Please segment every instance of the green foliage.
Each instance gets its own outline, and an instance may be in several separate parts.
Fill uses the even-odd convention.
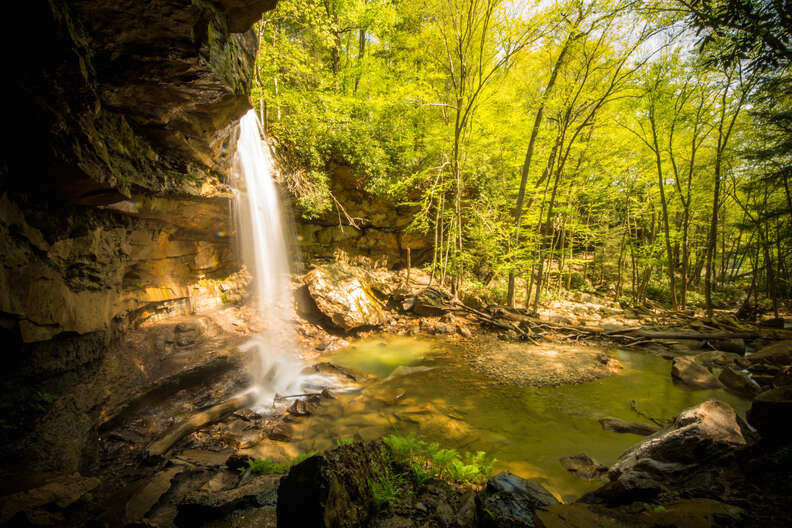
[[[289,467],[296,465],[316,455],[319,451],[313,450],[308,452],[299,454],[287,463],[282,463],[275,461],[272,457],[262,458],[256,458],[248,461],[248,468],[252,473],[268,475],[269,474],[283,473],[288,471]]]
[[[373,505],[374,512],[379,512],[385,510],[393,503],[397,501],[400,493],[405,483],[402,476],[393,473],[387,468],[385,473],[380,477],[375,480],[369,480],[368,484],[372,493]]]
[[[318,450],[311,450],[311,451],[297,455],[296,457],[292,459],[290,465],[296,465],[314,456],[318,453]]]
[[[684,282],[692,306],[699,305],[707,253],[713,242],[710,225],[714,209],[719,211],[713,255],[712,302],[739,303],[742,299],[721,295],[733,282],[744,292],[752,283],[758,295],[791,297],[792,205],[788,195],[790,173],[790,80],[785,29],[788,24],[769,3],[683,1],[692,14],[609,0],[542,2],[514,10],[502,2],[441,2],[281,0],[260,22],[261,44],[256,64],[253,104],[265,120],[286,182],[304,218],[327,217],[339,198],[332,193],[335,186],[353,187],[393,201],[414,215],[408,231],[425,235],[436,247],[429,269],[443,286],[453,285],[497,304],[507,302],[507,275],[512,272],[523,285],[542,277],[541,298],[562,298],[569,290],[608,291],[642,305],[648,298],[670,306],[672,276],[679,295]],[[707,46],[696,46],[692,39],[658,39],[685,26],[698,28]],[[519,189],[525,192],[519,224],[515,213]]]
[[[421,485],[432,478],[437,477],[454,482],[465,483],[481,483],[487,480],[491,474],[495,460],[482,451],[460,455],[457,450],[440,448],[439,444],[422,440],[411,433],[407,436],[392,434],[382,438],[390,450],[394,461],[406,467],[411,477],[416,484]]]
[[[355,442],[354,438],[340,438],[342,439],[337,439],[336,442],[337,447],[340,447],[353,444]]]
[[[265,458],[256,458],[248,461],[248,468],[252,473],[266,475],[285,472],[289,469],[287,465],[275,461],[270,457]]]

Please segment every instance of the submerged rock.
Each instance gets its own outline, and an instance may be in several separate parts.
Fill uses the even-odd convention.
[[[400,377],[407,376],[414,374],[419,373],[430,371],[435,369],[435,367],[423,366],[420,365],[416,366],[411,366],[401,365],[394,369],[388,377],[381,381],[384,383],[393,380]]]
[[[688,386],[695,389],[705,389],[722,388],[721,384],[709,370],[701,365],[696,363],[694,359],[687,357],[678,357],[673,360],[671,376]]]
[[[534,510],[539,507],[560,504],[558,500],[538,482],[527,480],[508,472],[502,472],[488,480],[486,487],[476,497],[477,516],[480,528],[534,527]]]
[[[383,309],[383,303],[376,297],[367,283],[363,270],[350,266],[339,264],[319,267],[307,274],[304,279],[309,295],[316,305],[317,309],[336,326],[346,331],[361,327],[378,326],[386,322],[387,318]]]
[[[599,422],[602,426],[603,430],[610,432],[625,433],[631,433],[645,436],[653,434],[660,430],[659,426],[635,422],[631,422],[612,417],[604,417],[599,420]]]
[[[601,464],[584,453],[561,458],[560,463],[567,471],[580,478],[587,480],[592,480],[604,477],[608,471],[608,467]]]

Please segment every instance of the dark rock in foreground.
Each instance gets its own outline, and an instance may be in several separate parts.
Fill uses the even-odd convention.
[[[369,481],[375,481],[388,470],[384,444],[376,441],[356,443],[314,456],[291,468],[288,475],[281,479],[278,495],[277,512],[278,527],[357,527],[366,525],[371,517],[370,504],[373,500]]]
[[[487,528],[535,527],[533,513],[536,508],[556,504],[560,502],[538,482],[526,480],[512,473],[504,472],[489,479],[485,489],[476,496],[478,527]]]
[[[273,506],[276,499],[277,482],[275,476],[258,476],[239,486],[229,489],[215,489],[210,486],[206,485],[200,489],[190,493],[182,499],[178,507],[178,514],[174,520],[175,525],[181,527],[200,526],[211,520],[222,518],[237,510]]]
[[[751,407],[747,413],[747,419],[750,425],[756,428],[763,439],[775,441],[780,440],[789,441],[792,430],[792,423],[789,422],[792,415],[792,385],[778,388],[766,391],[758,395],[754,400]]]

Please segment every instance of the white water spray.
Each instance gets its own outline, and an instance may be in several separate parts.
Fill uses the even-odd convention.
[[[276,395],[290,395],[318,389],[327,384],[322,377],[302,375],[304,365],[297,355],[296,338],[293,325],[293,298],[290,286],[287,246],[284,236],[284,225],[276,187],[273,178],[275,166],[267,145],[260,138],[257,117],[251,109],[241,120],[241,132],[237,147],[235,206],[243,261],[253,275],[255,286],[255,303],[265,325],[264,331],[244,345],[244,350],[250,351],[253,360],[252,373],[252,389],[258,393],[256,407],[270,407]]]

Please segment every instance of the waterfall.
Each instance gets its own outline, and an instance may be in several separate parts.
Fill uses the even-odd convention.
[[[275,172],[274,161],[266,144],[260,137],[258,121],[254,110],[250,110],[240,121],[241,131],[237,146],[237,155],[235,167],[235,212],[243,261],[253,276],[255,286],[254,301],[265,329],[242,347],[252,356],[251,389],[257,392],[257,407],[270,407],[276,394],[287,395],[302,393],[309,388],[321,388],[323,378],[303,375],[304,365],[299,357],[295,331],[293,326],[294,304],[291,290],[287,246],[284,234],[284,221],[273,176]]]

